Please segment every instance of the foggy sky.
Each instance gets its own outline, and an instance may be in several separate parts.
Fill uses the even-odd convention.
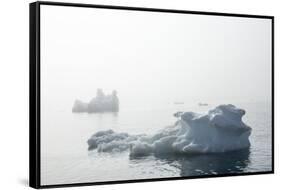
[[[42,101],[55,102],[66,100],[72,101],[77,98],[88,101],[94,96],[97,88],[103,88],[108,94],[113,88],[117,90],[121,101],[147,101],[151,102],[158,101],[201,101],[205,102],[219,100],[228,103],[236,101],[270,101],[271,91],[271,19],[263,19],[179,14],[85,8],[52,6],[41,6],[41,87]]]

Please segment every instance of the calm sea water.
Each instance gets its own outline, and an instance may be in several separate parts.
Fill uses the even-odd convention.
[[[95,151],[88,151],[87,141],[91,135],[98,131],[110,129],[119,132],[126,132],[130,134],[138,134],[142,133],[151,134],[166,126],[174,124],[176,120],[172,115],[177,111],[186,111],[205,112],[215,107],[218,104],[210,104],[209,106],[187,105],[176,105],[172,103],[164,104],[167,106],[152,106],[148,104],[124,106],[121,104],[120,112],[115,114],[111,113],[98,113],[94,114],[82,113],[71,113],[71,107],[73,102],[69,102],[66,106],[58,106],[53,112],[43,113],[44,120],[41,129],[41,181],[43,185],[54,184],[63,184],[93,182],[138,179],[189,176],[198,176],[208,174],[220,174],[249,172],[270,171],[272,166],[271,159],[271,109],[270,104],[264,103],[236,103],[235,105],[246,110],[246,114],[243,118],[244,122],[252,127],[252,133],[250,137],[251,146],[249,150],[223,154],[188,156],[178,156],[170,155],[161,157],[149,156],[137,159],[129,157],[129,152],[115,153],[98,153]]]

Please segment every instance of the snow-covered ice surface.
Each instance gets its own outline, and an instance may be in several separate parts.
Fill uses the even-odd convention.
[[[173,125],[165,128],[153,135],[139,134],[141,135],[130,135],[127,133],[118,133],[111,130],[100,131],[96,133],[88,140],[89,150],[97,149],[98,152],[119,152],[129,150],[130,152],[130,156],[146,156],[152,154],[192,154],[215,153],[220,153],[250,148],[249,137],[251,133],[251,128],[242,121],[242,116],[246,114],[245,110],[238,108],[230,104],[228,105],[220,105],[205,114],[201,114],[190,112],[181,113],[178,121]]]

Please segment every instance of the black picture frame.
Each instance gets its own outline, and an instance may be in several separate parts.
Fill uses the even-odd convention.
[[[160,9],[154,8],[132,7],[105,5],[82,4],[78,3],[48,2],[46,1],[38,1],[30,4],[29,13],[29,27],[30,35],[29,33],[30,45],[30,62],[29,69],[30,67],[29,84],[30,85],[29,92],[29,112],[29,153],[29,185],[34,188],[44,188],[63,187],[82,186],[91,185],[114,184],[126,183],[145,182],[157,181],[178,180],[198,178],[220,177],[252,175],[261,174],[270,174],[274,173],[274,16],[256,15],[212,12],[192,11],[182,10]],[[236,173],[225,174],[196,176],[178,177],[161,178],[130,180],[112,181],[68,184],[50,185],[41,185],[40,180],[40,5],[57,6],[66,6],[86,8],[96,8],[118,10],[125,10],[151,12],[155,12],[183,14],[208,15],[230,17],[262,18],[271,20],[271,27],[272,34],[271,43],[272,47],[271,56],[271,76],[272,92],[271,103],[272,119],[271,117],[272,125],[272,170],[263,172],[250,172],[235,174]]]

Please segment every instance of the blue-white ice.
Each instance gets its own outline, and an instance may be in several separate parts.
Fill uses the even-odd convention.
[[[201,114],[190,112],[178,113],[179,120],[173,125],[165,128],[153,135],[130,135],[126,133],[118,133],[111,130],[97,132],[88,140],[89,150],[93,150],[95,149],[99,152],[116,152],[129,150],[131,156],[143,156],[151,154],[190,154],[213,153],[219,153],[244,149],[249,148],[250,144],[249,139],[251,132],[251,128],[242,121],[242,116],[246,114],[245,110],[241,109],[229,104],[230,105],[220,105],[205,114]]]

